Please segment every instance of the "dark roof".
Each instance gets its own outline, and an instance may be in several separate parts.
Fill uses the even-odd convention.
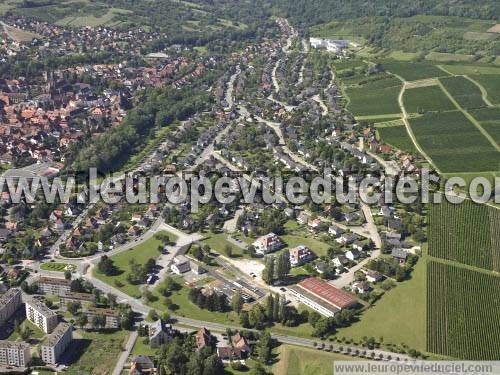
[[[391,257],[392,256],[396,258],[406,260],[408,254],[405,250],[396,248],[394,248],[391,253]]]

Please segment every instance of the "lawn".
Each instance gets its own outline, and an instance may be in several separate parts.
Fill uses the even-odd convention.
[[[30,320],[25,319],[21,324],[20,322],[20,329],[24,330],[25,328],[29,328],[32,332],[32,333],[30,337],[32,339],[41,340],[45,335],[45,333],[39,328],[29,321]],[[14,330],[9,337],[8,336],[7,340],[12,341],[22,341],[21,337]]]
[[[111,258],[115,266],[119,271],[117,275],[109,276],[99,273],[95,267],[93,273],[94,276],[104,282],[119,289],[125,293],[136,298],[140,298],[141,296],[140,285],[132,285],[127,282],[126,278],[131,269],[130,266],[130,262],[133,258],[137,264],[145,264],[149,258],[157,259],[160,254],[157,247],[163,243],[152,236],[151,238],[135,247],[113,256]],[[176,236],[171,233],[163,231],[161,233],[169,236],[171,242],[176,240]]]
[[[413,142],[408,134],[405,125],[401,125],[399,126],[376,127],[379,134],[381,141],[399,149],[406,152],[413,153],[418,152]]]
[[[193,319],[211,321],[209,322],[224,323],[234,325],[239,325],[239,319],[236,313],[232,312],[223,313],[221,312],[212,312],[208,310],[200,308],[188,299],[188,294],[189,290],[185,285],[179,290],[173,292],[169,298],[178,307],[170,312],[171,313],[180,316],[188,317]],[[157,299],[147,304],[158,311],[166,311],[168,310],[165,305],[165,297],[162,296],[159,291],[160,285],[152,291]],[[182,278],[177,278],[177,282],[182,285],[184,282]]]
[[[332,246],[314,238],[309,234],[299,234],[295,233],[293,234],[289,234],[281,236],[282,240],[287,243],[287,248],[293,248],[302,245],[308,247],[317,257],[327,255],[327,249]]]
[[[221,254],[225,255],[226,253],[225,249],[228,245],[231,249],[233,256],[244,256],[243,249],[233,243],[227,240],[228,233],[220,233],[214,234],[209,232],[201,243],[209,245],[212,250]],[[246,245],[244,238],[242,245]]]
[[[419,113],[454,110],[456,109],[454,105],[439,86],[435,85],[433,86],[428,86],[409,89],[405,90],[403,102],[408,113]]]
[[[433,64],[425,62],[410,62],[387,60],[389,61],[383,61],[382,64],[386,71],[400,76],[407,81],[411,81],[429,78],[446,76],[449,75],[442,70],[437,67]]]
[[[159,349],[157,348],[151,348],[149,344],[145,344],[144,341],[147,337],[141,337],[139,335],[136,341],[131,352],[131,356],[144,355],[149,355],[154,356],[158,353]]]
[[[471,109],[485,107],[486,103],[483,101],[480,89],[472,82],[464,77],[461,76],[449,77],[439,79],[445,88],[458,103],[462,108],[467,109]]]
[[[346,356],[339,354],[322,351],[316,349],[299,347],[286,344],[282,344],[278,349],[279,361],[274,364],[271,369],[272,373],[276,375],[328,375],[332,374],[333,368],[333,362],[336,360],[353,360],[353,357]]]
[[[388,292],[372,307],[363,313],[360,317],[360,321],[349,327],[338,329],[337,337],[351,338],[358,342],[364,336],[373,337],[378,341],[381,336],[385,344],[406,345],[417,350],[424,351],[426,343],[425,333],[426,329],[425,284],[426,258],[421,258],[415,267],[410,280],[398,284],[395,288]]]
[[[75,270],[75,266],[70,264],[53,262],[50,262],[46,263],[42,263],[39,267],[43,270],[58,272],[63,272],[67,270],[67,269],[71,270]]]
[[[494,139],[497,144],[500,144],[500,119],[499,121],[493,122],[494,121],[481,123],[482,128]]]
[[[484,135],[460,112],[431,113],[414,119],[410,119],[410,123],[418,142],[424,150],[432,159],[439,169],[444,173],[459,172],[485,172],[498,170],[500,163],[500,155]]]
[[[114,367],[129,335],[129,331],[118,331],[110,333],[100,332],[90,332],[78,330],[74,333],[75,340],[72,342],[71,348],[77,358],[64,374],[109,374]]]

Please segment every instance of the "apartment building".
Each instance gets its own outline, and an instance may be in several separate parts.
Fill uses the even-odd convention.
[[[26,367],[31,360],[31,354],[29,345],[23,342],[15,342],[0,340],[0,365],[22,367]]]
[[[56,313],[51,310],[42,303],[38,301],[34,300],[27,300],[26,303],[26,315],[27,319],[38,327],[46,333],[51,333],[58,324],[58,317]]]
[[[53,365],[57,363],[60,357],[64,352],[73,339],[72,333],[73,329],[71,325],[67,323],[61,322],[56,327],[50,335],[46,339],[42,344],[41,349],[41,357],[43,361],[47,364],[51,364]]]
[[[120,321],[121,323],[120,315],[119,311],[111,309],[100,308],[94,307],[89,307],[83,312],[87,315],[88,319],[88,323],[91,327],[92,323],[92,318],[96,316],[104,316],[105,320],[105,324],[104,328],[112,329],[116,329],[120,327]]]
[[[76,302],[80,303],[82,307],[88,305],[94,304],[96,300],[95,296],[92,294],[88,293],[84,293],[70,292],[60,296],[60,306],[62,309],[66,309],[69,302]]]
[[[21,289],[17,288],[10,289],[4,294],[0,298],[0,326],[4,324],[21,305],[22,303],[22,293]]]
[[[67,280],[62,278],[40,277],[38,283],[38,288],[40,292],[44,294],[55,295],[60,296],[71,292],[71,280]]]

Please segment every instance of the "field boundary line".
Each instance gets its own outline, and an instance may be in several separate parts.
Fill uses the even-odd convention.
[[[488,94],[484,87],[481,84],[470,77],[466,75],[464,75],[464,79],[465,78],[474,84],[480,89],[482,96],[482,98],[485,103],[488,107],[494,107],[494,105],[490,102],[488,98]]]
[[[396,74],[388,72],[393,75],[397,78],[402,81],[403,84],[400,92],[398,98],[398,103],[403,116],[402,115],[402,119],[406,128],[407,132],[419,153],[431,164],[440,175],[442,174],[439,169],[427,153],[423,149],[419,144],[408,120],[408,114],[404,105],[403,100],[404,93],[406,90],[407,81],[402,77]]]
[[[467,119],[472,122],[475,127],[483,134],[497,151],[500,152],[500,147],[491,136],[491,135],[487,133],[477,120],[464,109],[458,103],[448,91],[442,83],[443,82],[439,81],[439,85],[443,91],[448,97],[460,112],[462,112]]]
[[[455,74],[449,71],[441,65],[437,65],[438,68],[454,77],[462,76],[474,84],[480,89],[482,96],[482,98],[485,103],[488,107],[495,107],[495,105],[490,102],[488,98],[488,94],[486,90],[480,83],[473,79],[469,76],[465,74]]]
[[[458,261],[447,259],[436,257],[432,255],[428,254],[428,261],[432,262],[432,261],[443,264],[453,266],[458,268],[470,270],[471,271],[496,277],[500,277],[500,273],[496,271],[486,269],[458,262]]]

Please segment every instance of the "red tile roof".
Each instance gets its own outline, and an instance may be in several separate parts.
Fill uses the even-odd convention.
[[[297,285],[317,297],[334,306],[339,309],[341,309],[353,306],[358,303],[351,295],[344,291],[336,288],[325,282],[317,278],[311,277],[300,282]]]

